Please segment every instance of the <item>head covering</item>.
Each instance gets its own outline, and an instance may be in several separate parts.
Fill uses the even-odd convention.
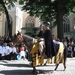
[[[13,46],[14,46],[12,41],[11,43],[10,41],[10,45],[9,43],[10,47]]]
[[[50,27],[50,22],[44,22],[44,26],[46,26]]]
[[[40,28],[43,28],[45,26],[42,24],[41,23]]]

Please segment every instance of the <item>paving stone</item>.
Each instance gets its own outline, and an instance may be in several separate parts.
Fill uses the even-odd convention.
[[[48,64],[45,66],[38,66],[36,67],[37,71],[41,72],[38,74],[33,74],[32,72],[33,68],[29,65],[30,62],[26,60],[10,60],[12,61],[5,60],[1,60],[0,63],[0,75],[75,75],[75,58],[68,58],[66,64],[67,66],[66,71],[62,71],[64,70],[63,64],[60,64],[58,67],[57,71],[54,71],[55,67],[55,64]]]

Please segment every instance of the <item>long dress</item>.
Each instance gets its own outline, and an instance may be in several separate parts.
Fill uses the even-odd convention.
[[[44,34],[45,46],[45,53],[48,58],[52,58],[51,57],[55,56],[55,50],[53,40],[51,30],[46,30]]]

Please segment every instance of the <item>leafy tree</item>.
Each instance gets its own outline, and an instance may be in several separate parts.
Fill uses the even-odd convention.
[[[8,26],[8,30],[9,36],[12,36],[11,27],[10,28],[11,25],[9,17],[9,15],[6,5],[9,7],[14,4],[11,3],[17,0],[0,0],[0,11],[5,12],[7,20]]]
[[[55,21],[57,25],[57,35],[59,39],[63,39],[63,33],[64,35],[63,30],[63,17],[65,14],[69,14],[69,12],[74,12],[73,9],[75,5],[75,0],[20,0],[20,2],[24,3],[22,2],[25,1],[25,6],[24,4],[23,10],[24,10],[30,14],[32,16],[36,16],[40,18],[41,20],[46,21],[53,21],[51,20],[56,19],[56,21]]]

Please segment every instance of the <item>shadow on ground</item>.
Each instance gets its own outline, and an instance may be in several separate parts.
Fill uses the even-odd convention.
[[[38,75],[38,74],[46,74],[46,73],[52,73],[53,72],[53,70],[42,70],[42,69],[37,69],[37,71],[39,71],[39,73],[33,73],[33,68],[29,64],[0,64],[1,65],[11,68],[11,67],[19,67],[18,69],[12,70],[12,69],[2,70],[0,71],[0,74],[2,74],[2,75]],[[22,68],[22,67],[24,67],[23,69],[20,69],[20,67]],[[38,66],[38,67],[41,67],[41,66]],[[52,66],[54,66],[52,65]],[[43,66],[42,67],[43,67]],[[14,68],[13,69],[14,69]]]
[[[16,62],[16,61],[9,61],[9,62],[5,60],[2,60],[0,64],[1,66],[3,66],[5,69],[2,70],[1,68],[0,75],[38,75],[38,73],[33,73],[33,69],[32,66],[29,63],[26,62],[26,63],[25,62],[21,63],[21,62],[18,62],[18,61]],[[37,71],[39,71],[39,73],[41,75],[41,74],[45,74],[45,75],[49,73],[53,73],[54,69],[52,70],[51,69],[48,69],[46,70],[44,65],[40,65],[36,67]],[[49,66],[55,67],[55,64],[46,65],[47,68]],[[11,62],[13,62],[12,64]],[[18,63],[17,62],[18,62]],[[44,68],[44,69],[43,69]]]
[[[9,67],[33,67],[28,64],[0,64],[1,65]]]
[[[39,70],[38,69],[39,73],[33,73],[32,70],[3,70],[5,71],[0,71],[0,74],[5,75],[33,75],[44,74],[52,72],[51,73],[54,71],[50,70]]]

